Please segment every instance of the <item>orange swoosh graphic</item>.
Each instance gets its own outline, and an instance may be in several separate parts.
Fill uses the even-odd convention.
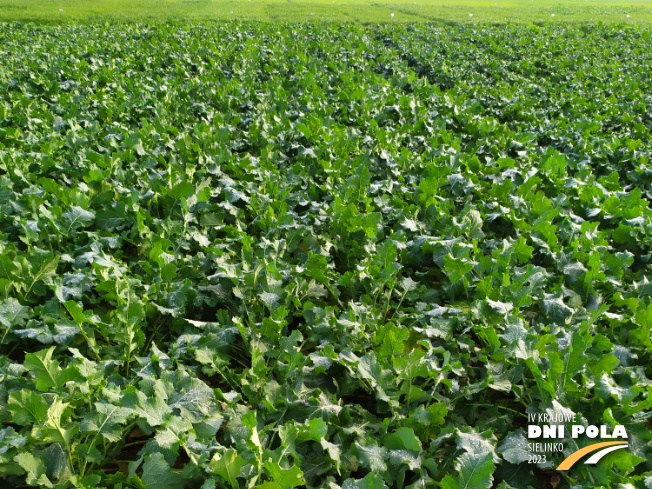
[[[579,450],[575,452],[569,456],[558,466],[556,470],[567,470],[571,468],[577,461],[585,455],[589,453],[605,447],[617,445],[625,445],[629,443],[625,441],[615,441],[613,442],[603,442],[590,445]]]

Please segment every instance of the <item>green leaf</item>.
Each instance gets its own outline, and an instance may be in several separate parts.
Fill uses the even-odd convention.
[[[512,464],[505,461],[499,464],[494,474],[496,479],[505,481],[509,484],[508,488],[511,487],[517,489],[530,486],[534,487],[536,483],[536,478],[532,475],[532,471],[537,467],[535,465],[523,463],[517,464]]]
[[[379,273],[378,276],[383,283],[390,279],[394,274],[400,270],[400,266],[397,262],[397,246],[391,240],[387,240],[376,247],[376,252],[373,257],[374,265],[378,266]]]
[[[395,356],[402,354],[405,348],[404,342],[409,339],[410,333],[408,329],[401,326],[397,326],[390,322],[388,322],[379,326],[375,334],[376,342],[381,343],[381,344],[378,350],[382,355]]]
[[[387,449],[378,445],[375,441],[369,440],[365,446],[356,441],[353,446],[353,450],[364,467],[369,469],[373,472],[382,472],[388,469],[385,461],[387,454]]]
[[[209,465],[210,469],[219,475],[230,484],[233,489],[238,489],[239,485],[236,478],[240,475],[242,469],[247,463],[235,450],[230,449],[221,454],[216,454],[211,461]]]
[[[110,229],[122,226],[128,222],[128,218],[125,204],[121,202],[112,202],[110,207],[107,207],[98,211],[96,217],[96,224],[99,229]]]
[[[143,466],[143,472],[141,478],[142,483],[146,489],[177,489],[181,484],[181,479],[170,467],[161,453],[156,453],[146,456]]]
[[[587,270],[581,262],[577,261],[575,262],[566,264],[563,269],[563,274],[567,277],[570,284],[575,284],[583,274],[587,272]]]
[[[44,397],[30,390],[24,389],[12,392],[9,397],[7,409],[12,413],[12,418],[15,423],[25,426],[31,424],[40,424],[45,420],[48,409],[48,403]]]
[[[328,454],[331,460],[334,462],[339,474],[340,469],[342,450],[341,446],[330,442],[325,439],[321,439],[320,443],[322,447]]]
[[[51,279],[56,273],[60,257],[51,252],[33,248],[28,258],[23,258],[23,272],[30,276],[22,285],[25,290],[25,298],[29,297],[30,292],[40,297],[44,296],[47,290],[40,282],[50,285]]]
[[[480,214],[477,210],[471,210],[464,218],[463,222],[466,224],[466,231],[470,239],[482,239],[485,237],[485,233],[482,231],[483,221]]]
[[[47,412],[47,418],[43,425],[36,428],[36,434],[42,437],[43,441],[55,443],[60,443],[65,446],[68,451],[73,437],[77,432],[79,427],[77,424],[66,423],[63,416],[65,411],[69,404],[63,402],[57,398],[50,405]]]
[[[172,410],[165,401],[159,395],[147,396],[141,391],[129,386],[126,390],[122,403],[124,407],[131,409],[141,418],[145,420],[151,428],[162,425]]]
[[[546,296],[542,303],[542,311],[545,316],[549,317],[557,324],[562,325],[566,323],[566,320],[572,316],[573,310],[564,303],[561,297],[556,296],[552,294],[546,294]]]
[[[16,326],[23,326],[27,320],[29,316],[28,317],[29,308],[20,304],[21,303],[17,300],[11,297],[0,302],[0,322],[5,328],[10,329]]]
[[[78,375],[75,369],[71,367],[64,369],[60,369],[58,361],[51,359],[55,348],[54,347],[34,353],[28,353],[25,358],[24,366],[36,376],[36,388],[41,391],[45,392],[52,388],[60,388],[68,382],[77,379]]]
[[[82,208],[78,206],[71,206],[71,210],[68,212],[63,214],[63,217],[69,221],[68,232],[80,228],[85,227],[93,223],[95,219],[95,214]]]
[[[463,450],[470,454],[483,456],[489,453],[494,461],[498,462],[499,458],[494,453],[494,446],[491,439],[491,432],[478,433],[469,427],[463,427],[456,430],[456,445],[459,450]]]
[[[255,451],[262,451],[262,444],[259,437],[259,433],[257,425],[256,415],[255,411],[248,411],[242,418],[242,425],[249,429],[249,439],[247,443],[249,447]]]
[[[325,256],[321,255],[314,254],[310,252],[308,260],[305,265],[305,273],[309,276],[315,279],[328,287],[329,281],[325,274],[325,270],[327,270],[327,260]]]
[[[603,463],[608,466],[615,466],[622,475],[632,474],[630,473],[639,465],[646,462],[647,459],[636,455],[626,450],[617,450],[606,455]]]
[[[281,468],[277,463],[270,461],[265,461],[264,467],[272,477],[276,486],[274,487],[283,487],[285,488],[289,487],[293,488],[297,486],[305,484],[302,471],[296,466],[286,469]],[[261,487],[260,485],[255,487]]]
[[[512,303],[510,302],[493,301],[487,298],[486,301],[489,306],[494,314],[500,315],[504,315],[510,312],[514,307]]]
[[[532,358],[528,358],[526,361],[528,367],[533,376],[539,390],[540,398],[542,400],[549,400],[555,398],[555,392],[554,388],[543,375],[538,366]],[[549,379],[554,383],[555,379]],[[548,393],[549,397],[544,394]]]
[[[419,440],[416,436],[412,428],[407,428],[403,427],[398,429],[394,433],[387,436],[384,440],[384,446],[389,449],[394,450],[409,450],[417,452],[421,451],[422,448]]]
[[[493,479],[492,475],[495,469],[492,459],[492,455],[488,454],[484,456],[465,453],[460,457],[456,463],[456,469],[459,471],[456,479],[447,474],[442,481],[441,486],[444,489],[485,489],[491,486]]]
[[[531,454],[528,448],[528,441],[522,429],[516,431],[509,434],[501,446],[496,450],[500,453],[502,453],[504,459],[509,462],[516,465],[527,461]]]
[[[466,260],[461,258],[456,258],[449,254],[443,257],[445,269],[451,282],[451,283],[455,283],[462,279],[463,277],[473,269],[473,265]]]
[[[313,418],[308,421],[306,425],[300,427],[301,429],[299,433],[299,441],[311,440],[319,442],[322,438],[326,437],[328,431],[328,427],[326,423],[323,419],[319,418]]]
[[[407,354],[393,359],[393,364],[398,378],[410,381],[417,377],[428,377],[428,367],[423,358],[427,355],[420,350],[414,349]]]
[[[595,377],[599,377],[602,373],[606,372],[608,373],[614,371],[618,366],[620,362],[616,356],[610,353],[606,355],[601,356],[598,361],[594,363],[589,365],[589,367]]]
[[[88,414],[81,422],[81,431],[86,432],[99,433],[107,440],[111,442],[116,442],[120,440],[122,436],[122,430],[121,426],[127,419],[131,413],[131,410],[122,407],[100,402],[94,404],[96,411]]]
[[[611,376],[604,372],[596,381],[596,392],[600,398],[605,399],[611,397],[615,399],[620,403],[624,404],[628,404],[637,397],[639,390],[637,387],[633,386],[621,387]]]
[[[43,487],[50,488],[54,487],[53,485],[46,476],[46,465],[39,459],[38,459],[28,452],[24,452],[15,456],[14,459],[25,471],[27,473],[25,482],[31,486]]]
[[[70,300],[64,303],[65,308],[66,308],[73,319],[80,327],[83,323],[88,322],[88,319],[84,313],[83,308],[78,305],[75,301]]]
[[[513,245],[513,249],[514,255],[521,264],[527,263],[531,259],[534,248],[528,245],[527,244],[525,239],[522,235]]]
[[[368,473],[363,479],[355,480],[350,478],[344,481],[341,489],[383,489],[388,488],[384,481],[382,475],[378,473]]]
[[[60,443],[50,444],[43,448],[33,450],[31,453],[41,460],[42,460],[46,467],[46,474],[48,478],[54,481],[55,480],[65,479],[70,472],[68,468],[68,453]]]

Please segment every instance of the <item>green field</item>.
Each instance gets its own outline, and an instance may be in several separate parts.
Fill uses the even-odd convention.
[[[480,1],[424,0],[400,0],[389,2],[378,2],[371,0],[313,0],[309,1],[275,0],[136,0],[0,0],[0,21],[33,21],[43,23],[89,22],[163,22],[174,20],[197,22],[233,20],[250,20],[272,22],[308,22],[321,21],[367,23],[403,23],[426,22],[438,25],[449,25],[475,23],[592,22],[621,23],[625,25],[652,25],[652,1],[574,0],[487,0]]]
[[[0,25],[0,484],[3,488],[258,489],[490,489],[649,489],[652,482],[652,135],[652,30],[622,25],[368,26],[322,23],[298,25],[232,22],[197,25]],[[597,464],[554,470],[565,457],[601,438],[563,436],[561,451],[530,451],[527,426],[540,414],[576,417],[576,424],[624,428],[629,446],[610,453]],[[296,15],[270,3],[258,10],[265,19]]]

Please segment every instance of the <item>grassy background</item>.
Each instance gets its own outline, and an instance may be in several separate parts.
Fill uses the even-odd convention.
[[[101,22],[108,21],[163,22],[170,20],[198,21],[216,21],[228,19],[295,22],[326,21],[365,23],[390,22],[398,23],[429,22],[443,25],[476,22],[484,23],[531,22],[595,22],[652,25],[652,0],[562,0],[461,0],[392,0],[385,2],[373,0],[0,0],[0,21],[32,21],[40,23]]]

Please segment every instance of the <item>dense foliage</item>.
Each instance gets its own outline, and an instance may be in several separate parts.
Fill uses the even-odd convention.
[[[555,487],[560,479],[551,471],[565,455],[550,456],[546,463],[528,464],[527,413],[575,413],[581,423],[627,426],[630,444],[593,467],[579,464],[562,477],[559,487],[652,488],[652,364],[651,360],[652,126],[651,30],[625,27],[370,28],[324,25],[283,25],[39,27],[5,23],[0,28],[0,475],[2,487],[263,488],[500,488]],[[592,440],[566,440],[566,455]]]

